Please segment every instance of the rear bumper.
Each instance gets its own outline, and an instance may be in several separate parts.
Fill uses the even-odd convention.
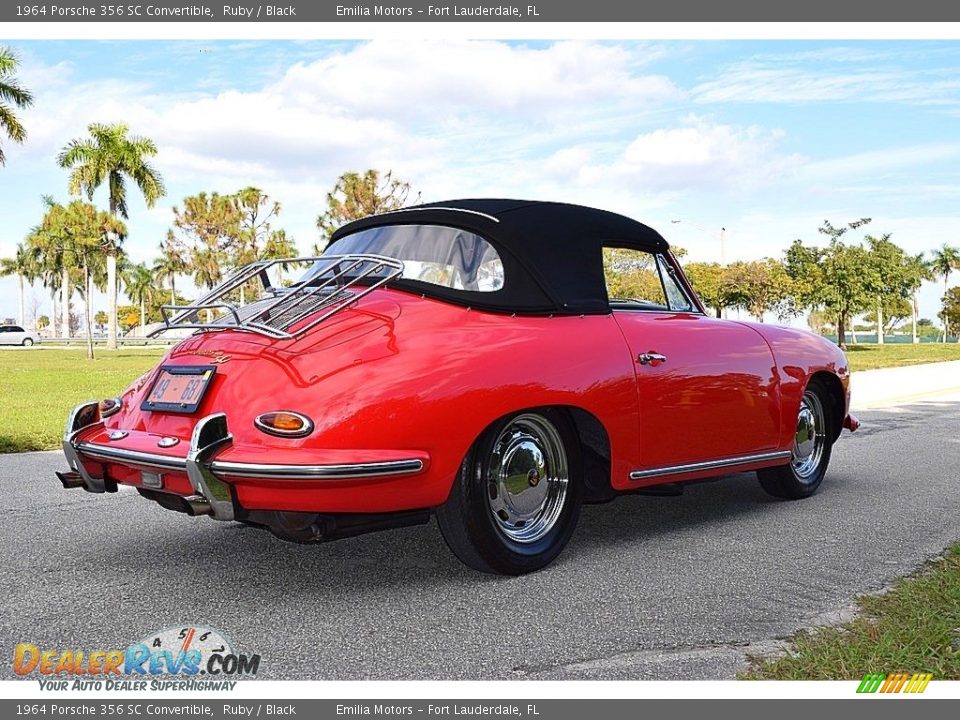
[[[116,492],[118,479],[107,473],[107,468],[119,466],[130,471],[119,482],[141,486],[130,478],[140,477],[144,470],[181,478],[181,487],[162,488],[184,497],[197,514],[208,514],[219,520],[233,520],[242,509],[232,487],[235,481],[250,487],[252,498],[263,498],[262,488],[276,488],[279,494],[289,496],[279,509],[290,509],[290,498],[295,499],[297,488],[290,489],[284,482],[307,483],[315,492],[317,481],[331,483],[342,488],[343,483],[352,483],[360,493],[364,491],[355,484],[417,474],[425,471],[425,457],[401,457],[385,460],[302,464],[251,462],[235,459],[217,459],[218,455],[232,444],[225,413],[217,413],[201,418],[194,427],[186,455],[164,454],[95,442],[90,439],[102,436],[104,429],[97,403],[85,403],[75,408],[68,418],[62,447],[71,471],[58,474],[65,487],[82,487],[91,493]],[[99,465],[103,472],[91,471]]]

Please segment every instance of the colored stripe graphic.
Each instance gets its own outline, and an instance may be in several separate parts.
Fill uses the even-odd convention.
[[[864,677],[860,685],[857,690],[857,693],[876,693],[886,676],[885,674],[875,673],[867,673]]]
[[[909,693],[914,694],[923,693],[932,678],[932,673],[908,673],[901,672],[892,674],[874,673],[865,674],[856,692],[861,693]]]

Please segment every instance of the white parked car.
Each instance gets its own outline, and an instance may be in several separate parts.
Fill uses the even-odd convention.
[[[16,325],[0,325],[0,345],[12,345],[31,346],[40,341],[39,335],[35,332],[25,330],[21,327]]]

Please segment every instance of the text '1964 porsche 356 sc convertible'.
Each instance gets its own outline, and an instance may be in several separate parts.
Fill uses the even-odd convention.
[[[817,491],[842,428],[856,429],[849,407],[849,365],[839,348],[806,331],[710,317],[660,235],[646,225],[614,213],[567,204],[508,200],[462,200],[417,206],[353,221],[337,231],[323,256],[251,263],[191,305],[165,307],[166,328],[193,330],[119,397],[79,405],[68,417],[63,445],[70,469],[58,474],[64,486],[103,494],[125,484],[167,509],[265,527],[284,540],[312,542],[436,519],[444,538],[459,559],[480,571],[519,575],[542,568],[557,557],[574,532],[582,503],[609,501],[621,493],[678,491],[684,482],[755,470],[764,489],[778,498],[803,498]]]

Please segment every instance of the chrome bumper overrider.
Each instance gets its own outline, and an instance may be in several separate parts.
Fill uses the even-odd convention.
[[[420,472],[424,466],[423,461],[417,458],[389,461],[345,464],[295,465],[249,463],[213,460],[213,456],[232,441],[225,413],[211,414],[200,419],[194,428],[186,458],[176,457],[76,441],[80,433],[102,425],[97,403],[84,403],[74,408],[68,419],[63,442],[64,452],[71,470],[79,475],[86,490],[97,493],[116,491],[116,484],[105,479],[92,476],[84,467],[79,456],[100,460],[122,462],[151,468],[185,471],[197,495],[186,499],[196,507],[209,505],[209,514],[220,520],[234,520],[234,507],[230,488],[218,475],[233,477],[291,480],[329,479],[333,480],[402,475]]]

